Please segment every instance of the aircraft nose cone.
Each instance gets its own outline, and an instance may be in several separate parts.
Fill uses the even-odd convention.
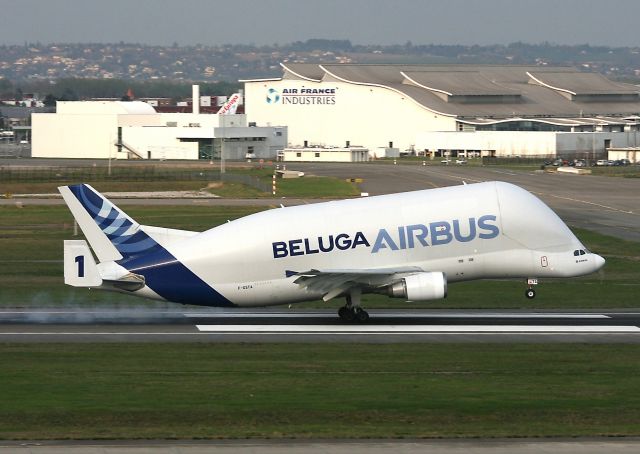
[[[594,254],[594,257],[595,271],[599,270],[604,266],[605,262],[606,262],[604,258],[596,254]]]

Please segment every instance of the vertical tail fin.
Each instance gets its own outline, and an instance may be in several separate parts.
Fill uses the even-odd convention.
[[[97,256],[100,262],[127,259],[140,254],[162,249],[158,243],[140,228],[139,224],[89,185],[85,184],[63,186],[58,188],[65,201]]]
[[[220,109],[219,108],[218,114],[220,115],[235,114],[241,99],[240,93],[234,93]]]

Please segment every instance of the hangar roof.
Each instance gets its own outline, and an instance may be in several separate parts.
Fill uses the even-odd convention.
[[[528,73],[534,82],[538,82],[542,85],[555,90],[568,92],[573,95],[626,94],[637,94],[640,89],[636,86],[625,84],[619,84],[607,79],[602,74],[573,72],[574,73],[560,72],[553,72],[549,71],[545,72],[532,71]]]
[[[322,82],[338,81],[360,85],[376,86],[393,90],[411,98],[417,103],[432,111],[472,122],[512,118],[561,118],[608,117],[618,118],[640,114],[640,86],[614,82],[598,74],[581,72],[575,68],[565,67],[469,65],[391,65],[282,63],[284,71],[283,79]]]

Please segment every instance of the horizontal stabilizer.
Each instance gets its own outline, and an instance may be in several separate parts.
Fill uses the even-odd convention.
[[[82,240],[64,240],[64,274],[65,284],[77,287],[99,287],[102,283],[102,279],[98,271],[96,263],[92,254],[86,241]]]

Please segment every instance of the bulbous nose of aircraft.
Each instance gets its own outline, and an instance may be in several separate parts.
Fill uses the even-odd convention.
[[[606,260],[602,257],[600,255],[594,254],[593,255],[594,271],[597,271],[601,269],[605,264]]]

